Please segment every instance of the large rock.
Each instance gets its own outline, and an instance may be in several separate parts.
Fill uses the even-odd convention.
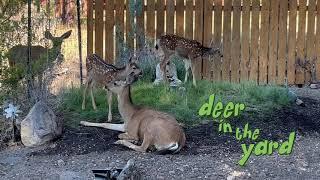
[[[54,113],[47,104],[41,101],[37,103],[36,103],[30,111],[26,118],[21,122],[21,138],[22,142],[25,146],[32,147],[41,145],[45,143],[54,139],[62,134],[62,122],[57,119]]]

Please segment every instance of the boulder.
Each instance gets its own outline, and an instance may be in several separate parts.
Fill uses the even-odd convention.
[[[36,103],[30,111],[26,118],[21,122],[21,139],[23,144],[28,147],[32,147],[41,145],[56,138],[62,134],[62,122],[58,120],[58,119],[50,107],[44,102],[41,101]]]

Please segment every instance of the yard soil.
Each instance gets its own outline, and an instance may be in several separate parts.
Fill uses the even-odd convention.
[[[229,134],[218,134],[218,123],[210,122],[193,127],[189,127],[185,129],[187,137],[187,146],[177,155],[157,155],[153,153],[139,153],[118,145],[113,144],[117,139],[118,133],[110,130],[96,128],[82,127],[78,129],[66,128],[62,137],[49,145],[36,148],[26,148],[22,146],[12,147],[0,152],[0,179],[94,179],[91,169],[106,169],[112,167],[122,168],[129,159],[134,159],[138,169],[144,179],[239,179],[320,179],[320,90],[302,89],[293,89],[304,102],[305,108],[294,104],[290,107],[275,110],[268,115],[263,115],[258,112],[246,114],[242,118],[230,121],[233,127],[243,127],[248,122],[251,130],[260,129],[260,138],[256,142],[244,141],[246,144],[258,142],[262,140],[286,141],[292,131],[296,131],[296,138],[292,154],[287,156],[280,156],[276,151],[273,155],[259,156],[252,155],[244,167],[237,165],[242,155],[241,143]]]

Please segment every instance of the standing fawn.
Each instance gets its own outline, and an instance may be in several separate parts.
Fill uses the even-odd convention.
[[[189,69],[191,68],[191,70],[193,78],[193,85],[196,86],[195,71],[195,62],[198,58],[202,57],[206,57],[212,55],[218,55],[222,58],[222,55],[219,48],[211,48],[202,46],[199,42],[174,35],[163,35],[157,40],[156,49],[159,54],[158,55],[163,57],[163,58],[160,63],[160,67],[163,73],[166,68],[168,62],[170,61],[170,57],[174,54],[175,54],[183,58],[184,58],[185,70],[186,70],[184,83],[185,82],[186,82],[188,78]],[[167,73],[164,73],[164,79],[167,79],[165,74]]]
[[[44,35],[47,39],[51,40],[53,44],[52,48],[49,49],[42,46],[32,46],[31,49],[31,63],[33,74],[38,76],[39,83],[43,82],[42,81],[42,77],[43,73],[46,69],[45,64],[46,63],[50,64],[57,59],[60,54],[61,56],[61,46],[64,40],[70,37],[72,31],[70,30],[59,37],[55,37],[48,31],[46,31]],[[18,45],[13,47],[8,51],[9,66],[12,67],[17,66],[17,65],[23,68],[27,67],[26,66],[27,58],[28,46],[22,45]]]
[[[130,90],[130,86],[138,77],[129,76],[126,81],[116,81],[108,85],[109,90],[117,94],[118,104],[118,108],[122,118],[124,119],[124,124],[96,123],[92,123],[81,121],[80,124],[87,126],[101,127],[113,130],[124,132],[118,136],[121,140],[116,141],[115,144],[120,144],[139,152],[146,152],[149,147],[154,146],[159,153],[177,153],[185,144],[186,138],[183,130],[174,117],[168,114],[148,108],[135,106],[132,102]],[[134,141],[143,141],[140,146],[133,144]]]
[[[126,79],[129,75],[134,76],[139,76],[143,73],[142,72],[138,67],[136,63],[131,58],[127,64],[123,67],[119,68],[105,62],[102,58],[95,54],[91,54],[93,55],[89,55],[86,59],[87,77],[86,81],[85,88],[83,95],[82,109],[84,110],[85,109],[86,99],[86,93],[89,86],[90,90],[90,91],[93,109],[95,110],[97,109],[93,94],[93,87],[95,84],[98,85],[105,87],[111,82],[117,80],[126,80]],[[107,89],[108,103],[108,122],[111,122],[112,118],[111,106],[112,104],[112,93],[108,90]]]

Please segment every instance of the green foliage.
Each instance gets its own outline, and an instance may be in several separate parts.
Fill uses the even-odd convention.
[[[284,88],[273,86],[259,86],[252,83],[248,83],[236,84],[224,82],[218,82],[198,81],[198,85],[195,89],[189,81],[185,86],[185,91],[178,89],[171,89],[164,85],[154,86],[149,82],[144,81],[140,81],[132,87],[132,96],[133,102],[137,105],[141,105],[151,107],[161,111],[167,112],[175,116],[179,122],[182,122],[189,125],[197,124],[204,120],[208,119],[208,117],[202,117],[198,116],[198,111],[203,104],[207,102],[210,95],[215,94],[217,99],[225,103],[231,101],[235,103],[244,103],[248,108],[255,109],[259,112],[266,114],[270,113],[274,110],[289,105],[289,99],[286,88]],[[95,94],[95,98],[97,102],[98,111],[96,112],[92,109],[90,96],[87,99],[87,108],[83,111],[81,110],[82,100],[82,89],[77,88],[71,89],[62,94],[62,103],[59,109],[63,112],[67,125],[78,127],[79,121],[83,120],[95,122],[104,122],[107,118],[106,91],[98,89]],[[114,103],[112,111],[119,117],[116,102],[114,97]]]

